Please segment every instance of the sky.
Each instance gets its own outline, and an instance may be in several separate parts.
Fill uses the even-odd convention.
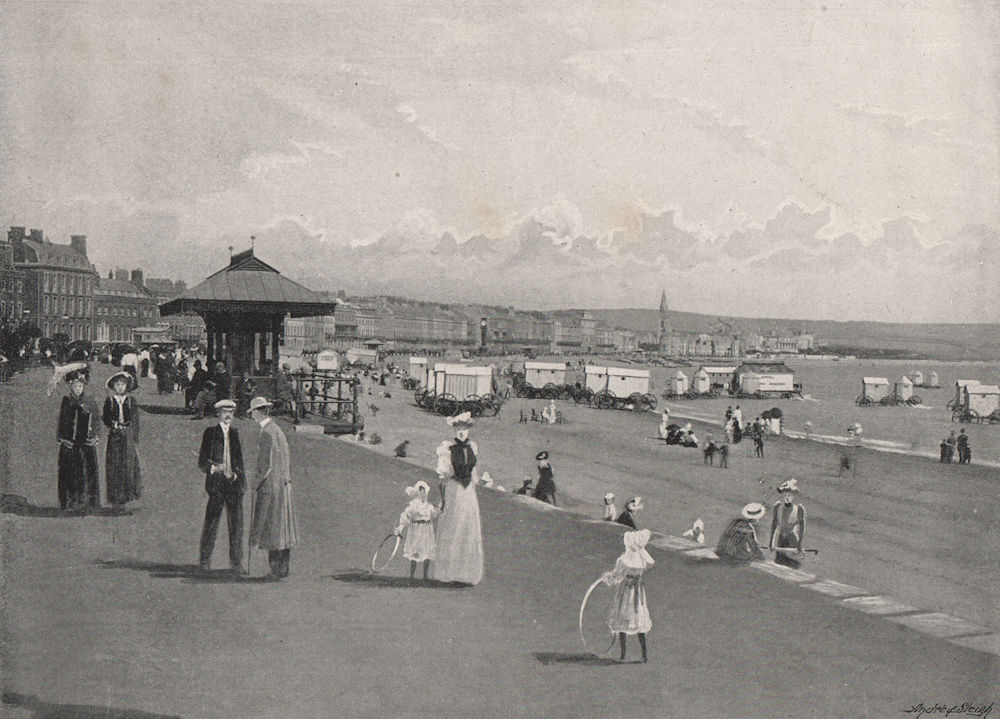
[[[164,3],[6,2],[0,4],[0,223],[43,229],[54,243],[84,233],[97,270],[142,267],[146,275],[198,282],[254,240],[258,256],[310,288],[542,308],[656,307],[665,288],[671,309],[724,315],[907,322],[1000,322],[1000,115],[1000,6],[993,2],[731,2],[715,1],[605,2]]]

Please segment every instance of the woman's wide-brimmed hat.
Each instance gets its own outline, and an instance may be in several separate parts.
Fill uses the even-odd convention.
[[[447,418],[447,424],[452,427],[458,428],[465,427],[471,427],[474,423],[470,412],[466,411],[457,415]]]
[[[799,493],[800,491],[797,485],[797,481],[795,478],[791,478],[780,484],[777,488],[777,492],[780,493],[788,492]]]
[[[643,509],[642,498],[641,496],[634,497],[626,503],[626,508],[632,511],[637,511]]]
[[[81,380],[85,383],[89,381],[90,368],[88,363],[84,362],[74,362],[57,369],[63,374],[63,380],[68,384],[76,380]]]
[[[614,500],[615,496],[613,493],[609,492],[604,495],[604,500],[608,501],[610,500]]]
[[[535,457],[535,461],[547,460],[549,457],[549,453],[543,450],[537,453]]]
[[[753,502],[746,505],[742,508],[741,513],[742,516],[747,519],[760,519],[766,512],[766,508],[760,503]]]
[[[113,386],[118,379],[124,379],[126,382],[126,392],[131,392],[138,388],[138,383],[135,377],[130,372],[121,371],[114,374],[107,380],[106,384],[107,388],[113,391],[114,387]]]

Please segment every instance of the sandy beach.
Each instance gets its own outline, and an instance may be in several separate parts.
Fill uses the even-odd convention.
[[[549,450],[559,492],[558,500],[563,509],[595,518],[602,517],[604,492],[614,492],[620,510],[627,498],[640,494],[646,507],[641,517],[646,527],[678,536],[699,517],[705,521],[707,542],[713,546],[723,528],[745,502],[766,500],[768,506],[778,499],[772,490],[786,478],[797,477],[808,516],[807,544],[821,551],[807,562],[809,570],[923,607],[941,610],[996,628],[1000,615],[987,587],[996,577],[995,554],[998,468],[976,465],[944,465],[927,458],[863,448],[846,450],[856,457],[857,474],[850,470],[838,477],[840,456],[845,450],[840,445],[782,437],[768,437],[763,460],[753,458],[753,442],[745,441],[732,447],[728,469],[704,465],[701,451],[665,445],[658,437],[659,413],[598,410],[565,401],[555,402],[567,421],[563,424],[519,423],[520,412],[540,411],[547,401],[511,398],[496,418],[481,418],[472,433],[482,448],[481,468],[509,492],[519,488],[523,478],[536,475],[534,456],[539,450]],[[376,432],[384,441],[370,448],[389,455],[403,438],[410,441],[408,462],[433,469],[436,444],[450,436],[444,420],[416,407],[412,392],[390,387],[391,399],[376,396],[382,388],[366,382],[374,394],[362,402],[368,436]],[[699,439],[711,432],[720,437],[720,427],[696,420],[692,424]]]

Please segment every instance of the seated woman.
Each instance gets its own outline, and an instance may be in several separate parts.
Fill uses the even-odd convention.
[[[746,562],[763,559],[764,555],[758,543],[755,530],[756,524],[766,513],[766,509],[761,503],[751,503],[744,506],[741,512],[741,517],[732,520],[721,536],[716,549],[716,553],[720,558],[735,562]]]

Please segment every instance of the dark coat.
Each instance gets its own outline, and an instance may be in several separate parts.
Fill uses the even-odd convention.
[[[235,425],[231,424],[229,428],[231,470],[235,475],[234,480],[229,480],[221,473],[212,473],[211,468],[212,464],[221,464],[224,459],[224,441],[223,430],[218,423],[204,430],[199,454],[198,465],[206,474],[205,489],[210,494],[222,494],[243,493],[246,488],[246,477],[240,440]]]

